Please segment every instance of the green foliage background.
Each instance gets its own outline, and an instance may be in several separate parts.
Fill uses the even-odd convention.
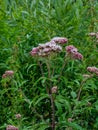
[[[20,130],[50,130],[48,123],[49,123],[50,119],[51,107],[49,98],[46,92],[44,83],[46,79],[42,77],[41,73],[40,68],[36,60],[30,56],[29,52],[31,51],[32,47],[36,46],[40,43],[44,43],[50,40],[55,36],[66,37],[68,38],[68,44],[76,46],[82,54],[83,54],[84,58],[82,62],[78,61],[71,61],[66,65],[59,83],[57,82],[57,78],[60,68],[63,63],[63,56],[65,52],[63,52],[57,56],[57,58],[51,63],[55,68],[56,72],[52,80],[53,84],[58,86],[58,92],[55,100],[56,114],[56,120],[58,123],[56,130],[70,130],[70,126],[74,130],[97,130],[98,128],[98,77],[96,76],[89,80],[84,84],[82,92],[80,101],[76,101],[78,91],[80,86],[83,79],[82,75],[89,72],[85,69],[89,66],[94,66],[98,67],[98,44],[94,38],[91,38],[87,35],[91,32],[98,32],[98,4],[97,0],[33,0],[0,0],[0,82],[0,129],[5,129],[6,125],[9,124],[15,125],[20,127]],[[2,81],[2,74],[7,70],[14,70],[15,74],[14,79],[10,82],[8,81],[6,86],[5,81]],[[22,114],[22,118],[19,122],[16,120],[14,115],[18,113]],[[74,122],[68,122],[68,118],[73,116]],[[46,78],[47,76],[47,70],[43,62],[43,66],[45,73]]]

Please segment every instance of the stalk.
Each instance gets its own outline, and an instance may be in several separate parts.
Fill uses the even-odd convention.
[[[51,106],[52,112],[51,117],[52,115],[52,121],[51,126],[52,130],[55,130],[55,106],[54,99],[52,94],[48,95],[50,96]]]
[[[67,56],[66,54],[65,56],[64,60],[65,58],[64,64],[63,64],[58,78],[58,82],[59,82],[62,75],[62,74],[67,62],[67,58],[66,60]]]
[[[51,126],[52,130],[55,130],[55,105],[54,98],[51,91],[52,85],[51,81],[50,84],[49,88],[50,86],[49,90],[49,94],[51,105],[52,114],[51,115],[51,121],[52,119]],[[51,76],[51,71],[50,73],[51,70],[49,61],[47,62],[46,63],[48,71],[48,77],[50,80]]]

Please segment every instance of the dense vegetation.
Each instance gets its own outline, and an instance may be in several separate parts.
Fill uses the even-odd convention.
[[[98,53],[98,0],[0,0],[0,129],[3,130],[58,130],[98,130],[98,69],[97,71],[98,63],[98,59],[97,61]],[[58,44],[62,47],[62,51],[58,52],[59,53],[54,52],[47,56],[38,56],[29,54],[33,48],[38,47],[40,43],[44,44],[50,41],[55,37],[64,37],[69,40],[64,44]],[[66,47],[70,46],[68,45],[73,45],[83,57],[79,59],[80,58],[74,58],[69,56]],[[15,127],[15,129],[10,127]],[[92,67],[94,68],[87,68]]]

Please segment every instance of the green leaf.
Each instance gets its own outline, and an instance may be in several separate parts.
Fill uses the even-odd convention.
[[[71,92],[71,96],[74,98],[78,97],[77,96],[76,92],[72,91]]]
[[[66,109],[70,112],[71,111],[71,107],[69,101],[66,99],[67,98],[60,95],[58,95],[55,100],[56,104],[58,108],[61,106],[62,106],[66,107],[64,108]],[[61,111],[61,108],[60,109]],[[60,106],[59,106],[59,105],[60,105]]]
[[[49,98],[49,95],[47,94],[41,94],[41,95],[37,97],[39,98],[35,101],[34,106],[41,102],[43,99]]]

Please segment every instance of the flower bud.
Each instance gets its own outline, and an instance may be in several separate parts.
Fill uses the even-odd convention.
[[[51,88],[52,95],[54,93],[57,93],[58,88],[56,87],[58,86],[55,86]]]
[[[21,114],[17,114],[15,115],[16,119],[20,119],[21,118]]]

